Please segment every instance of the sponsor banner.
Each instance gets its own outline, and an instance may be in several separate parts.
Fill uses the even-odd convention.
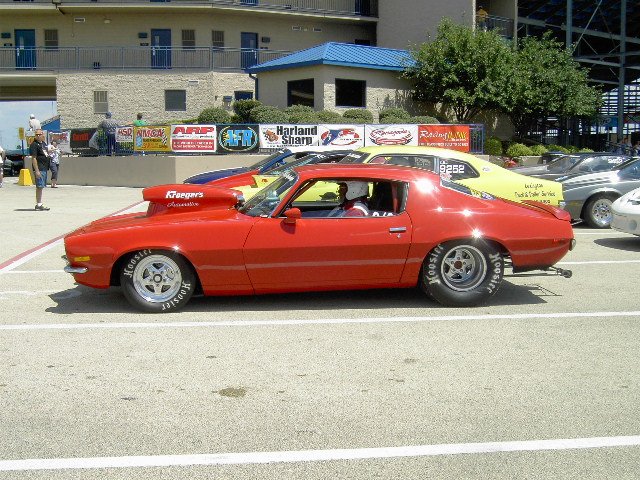
[[[260,148],[277,148],[295,146],[315,146],[319,145],[319,129],[318,125],[303,125],[281,124],[259,124],[260,132]]]
[[[217,125],[217,150],[219,153],[240,152],[249,152],[256,151],[259,147],[259,133],[258,125],[234,124]]]
[[[116,143],[133,143],[133,139],[134,133],[133,131],[134,127],[132,126],[126,126],[122,127],[118,127],[116,130]]]
[[[134,127],[134,151],[159,152],[171,152],[170,137],[171,126],[141,126],[139,127]]]
[[[89,128],[85,129],[72,129],[70,135],[70,144],[71,150],[74,154],[87,155],[97,155],[98,151],[96,139],[97,135],[96,128]],[[93,139],[92,146],[88,143]]]
[[[216,151],[216,125],[171,125],[171,149],[175,152],[207,152],[211,153]]]
[[[50,143],[55,140],[61,153],[72,153],[71,145],[70,141],[71,137],[71,130],[65,130],[63,131],[52,131],[48,132],[48,143]]]
[[[382,145],[409,145],[418,146],[418,125],[412,124],[392,124],[390,125],[365,125],[366,138],[365,142],[367,146]]]
[[[419,125],[419,139],[418,144],[421,146],[430,146],[446,148],[466,152],[470,152],[470,129],[469,125]]]
[[[343,146],[355,149],[365,146],[365,125],[332,125],[318,125],[319,145]]]

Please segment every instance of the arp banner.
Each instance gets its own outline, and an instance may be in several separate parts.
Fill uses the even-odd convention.
[[[217,149],[218,153],[240,152],[251,152],[257,150],[259,145],[258,125],[236,124],[217,125]]]
[[[439,147],[466,152],[470,152],[470,129],[469,125],[419,125],[418,129],[419,141],[419,146],[428,146]]]
[[[171,125],[171,149],[175,152],[215,153],[216,149],[216,140],[217,134],[216,125]]]
[[[159,152],[171,152],[170,137],[170,126],[142,126],[140,127],[134,127],[134,151]]]

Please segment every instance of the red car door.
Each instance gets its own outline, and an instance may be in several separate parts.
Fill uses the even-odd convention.
[[[282,218],[263,218],[256,222],[245,243],[244,256],[249,277],[257,292],[304,290],[312,288],[365,288],[369,286],[393,285],[399,282],[407,257],[411,239],[412,227],[409,216],[404,212],[395,216],[332,218],[299,218],[294,225],[286,224]]]

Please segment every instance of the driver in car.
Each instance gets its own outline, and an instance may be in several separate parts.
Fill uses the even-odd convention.
[[[370,213],[366,203],[368,195],[368,183],[360,181],[339,182],[338,193],[341,204],[333,209],[329,216],[332,217],[356,217],[369,216]]]

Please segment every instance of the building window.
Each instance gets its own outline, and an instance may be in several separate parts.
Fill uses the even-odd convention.
[[[287,82],[287,106],[298,105],[302,105],[314,107],[314,79],[304,79]]]
[[[336,107],[353,107],[362,108],[366,107],[366,82],[357,80],[335,79],[336,103]]]
[[[182,45],[183,49],[194,49],[195,47],[195,30],[182,30]]]
[[[97,114],[105,114],[108,110],[108,91],[93,91],[93,95],[94,113]]]
[[[165,111],[186,111],[186,90],[165,90]]]
[[[44,45],[46,49],[57,50],[59,45],[58,40],[58,29],[44,29]]]
[[[357,45],[371,46],[371,41],[367,39],[355,39],[354,42]]]
[[[251,91],[234,91],[234,99],[235,101],[242,100],[249,100],[253,99],[253,92]]]
[[[212,46],[215,48],[224,48],[225,44],[224,39],[224,31],[220,31],[214,30],[212,32]]]

